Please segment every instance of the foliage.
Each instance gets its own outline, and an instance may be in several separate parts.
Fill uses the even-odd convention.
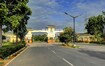
[[[5,28],[3,30],[4,32],[8,32],[9,30],[13,31],[17,38],[16,39],[19,37],[21,40],[22,41],[23,40],[25,35],[26,35],[27,31],[26,25],[29,18],[29,15],[31,15],[31,10],[27,5],[27,3],[30,1],[28,0],[0,0],[0,22],[3,22],[1,23],[0,23],[0,27],[1,25],[0,30],[1,28],[0,32],[2,32],[2,26],[5,25]],[[3,34],[1,33],[0,33],[1,36]],[[2,41],[2,39],[0,39],[0,41]],[[1,42],[0,43],[1,45]]]
[[[0,0],[0,47],[2,47],[2,26],[6,24],[7,21],[6,20],[8,13],[8,9],[4,0]]]
[[[2,35],[2,40],[5,40],[6,38],[6,36]]]
[[[58,36],[59,40],[64,43],[67,44],[72,41],[73,37],[73,31],[71,27],[66,27],[65,29],[64,27],[64,32],[59,35],[61,36]]]
[[[10,55],[17,51],[25,46],[24,44],[20,44],[16,45],[10,44],[12,45],[6,45],[1,48],[0,49],[0,58],[4,59]],[[8,50],[9,50],[9,51],[8,52]]]
[[[21,17],[17,15],[12,15],[14,16],[10,16],[8,19],[12,26],[13,31],[19,24],[20,19],[21,21]]]
[[[8,8],[6,7],[6,3],[2,1],[1,3],[0,1],[0,23],[1,21],[3,25],[4,25],[6,21],[5,20],[7,17],[8,12]]]
[[[29,15],[31,15],[31,11],[29,7],[27,6],[28,0],[17,0],[11,1],[7,0],[9,1],[8,6],[12,8],[9,8],[9,12],[10,12],[9,16],[12,17],[10,16],[14,16],[14,15],[18,17],[19,18],[14,19],[16,18],[12,18],[13,20],[12,21],[12,22],[11,22],[13,27],[12,28],[13,31],[17,38],[16,37],[16,41],[18,37],[22,40],[21,41],[23,40],[25,35],[26,35],[27,32],[26,25],[29,18]],[[13,23],[14,20],[16,21],[14,22]],[[9,21],[10,21],[10,20],[9,19]],[[10,19],[11,19],[11,18],[10,18]]]
[[[93,16],[89,18],[88,23],[87,23],[85,28],[87,29],[87,33],[92,34],[90,35],[95,35],[95,37],[99,40],[97,41],[102,41],[104,39],[102,39],[104,36],[103,30],[104,30],[105,21],[103,19],[103,15],[99,15],[97,16]]]
[[[42,41],[47,42],[47,35],[45,34],[43,35],[33,35],[33,40],[36,41]]]
[[[3,42],[3,46],[13,45],[12,44],[14,43],[8,42]]]

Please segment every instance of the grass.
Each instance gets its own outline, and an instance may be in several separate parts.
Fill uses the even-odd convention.
[[[1,47],[7,47],[13,45],[13,43],[9,42],[3,42],[3,46]]]
[[[4,62],[2,61],[0,61],[0,64],[4,64]]]

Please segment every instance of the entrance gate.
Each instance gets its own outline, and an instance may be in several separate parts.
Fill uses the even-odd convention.
[[[55,37],[56,33],[59,33],[64,31],[62,30],[56,30],[54,25],[49,25],[48,24],[47,29],[43,30],[32,30],[28,31],[27,36],[26,34],[25,39],[26,43],[32,43],[32,33],[35,32],[46,32],[47,34],[48,39],[48,43],[54,43],[55,41]]]

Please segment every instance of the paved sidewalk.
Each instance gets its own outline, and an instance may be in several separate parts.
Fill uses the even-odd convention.
[[[80,47],[85,50],[86,50],[99,51],[103,51],[104,53],[105,49],[105,45],[92,44],[84,43],[77,43],[76,45],[82,46]]]

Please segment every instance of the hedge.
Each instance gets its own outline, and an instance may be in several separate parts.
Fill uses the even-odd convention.
[[[24,44],[18,44],[16,45],[11,45],[0,48],[0,58],[4,59],[10,55],[14,53],[25,46]]]

